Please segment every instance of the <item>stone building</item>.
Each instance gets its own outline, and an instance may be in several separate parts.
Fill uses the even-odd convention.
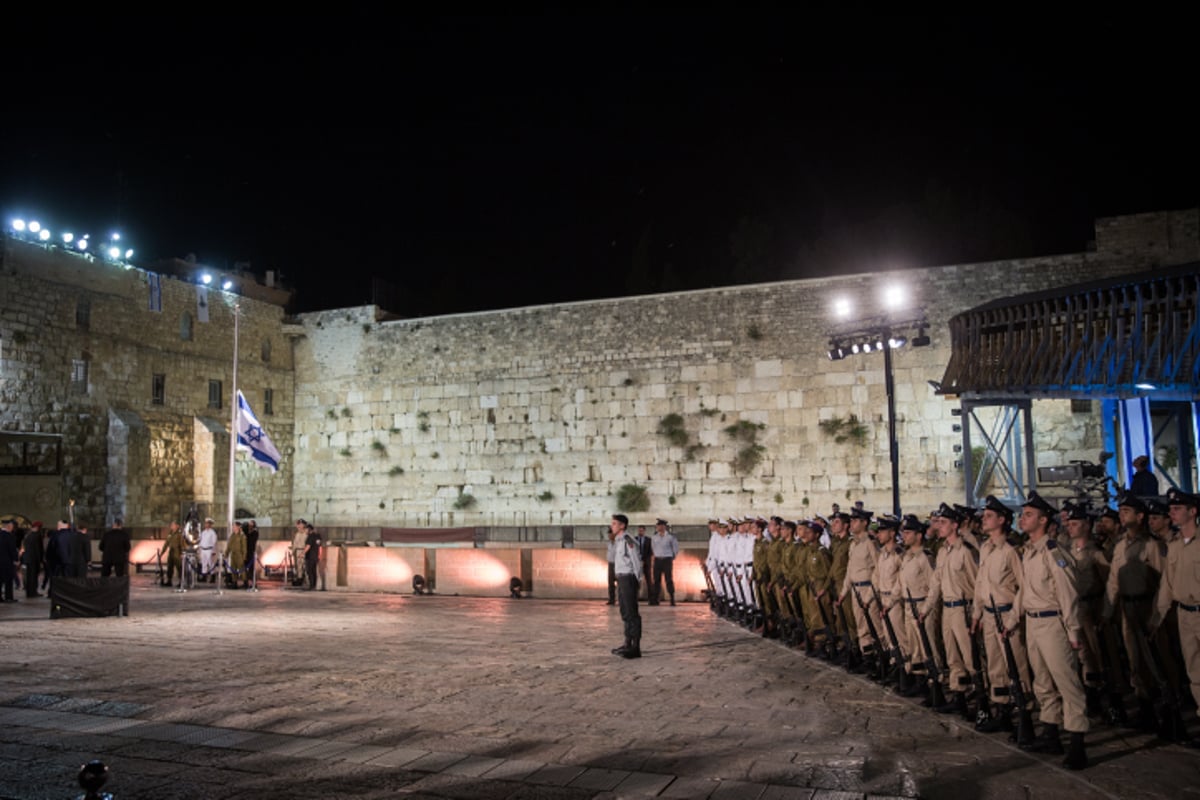
[[[74,498],[76,518],[96,528],[122,516],[134,530],[158,529],[194,502],[214,519],[226,517],[233,352],[233,299],[240,303],[239,384],[277,442],[290,446],[292,435],[294,376],[291,345],[284,331],[284,304],[289,293],[255,285],[243,276],[233,276],[243,287],[241,296],[201,289],[191,276],[176,274],[199,269],[184,262],[160,267],[171,272],[156,273],[6,236],[0,269],[0,431],[47,434],[41,456],[18,452],[8,443],[0,453],[5,473],[18,473],[58,449],[61,462],[61,494],[48,504],[65,518],[67,501]],[[238,458],[236,504],[261,518],[287,520],[291,507],[291,459],[286,459],[277,477]],[[29,513],[27,508],[3,508],[4,513]],[[150,309],[153,283],[158,310]]]
[[[829,360],[835,300],[852,298],[859,314],[880,314],[880,290],[901,283],[909,297],[904,319],[924,318],[931,346],[894,351],[896,416],[904,506],[919,511],[964,495],[955,400],[934,393],[949,356],[946,322],[952,315],[991,299],[1200,260],[1200,213],[1196,209],[1098,220],[1094,246],[1080,253],[415,319],[397,319],[372,306],[284,317],[286,297],[248,283],[242,287],[238,380],[285,457],[277,476],[238,459],[236,506],[281,524],[301,515],[360,539],[386,528],[471,526],[522,529],[603,524],[621,492],[646,494],[650,514],[668,515],[677,524],[698,523],[710,515],[754,512],[805,515],[858,498],[883,511],[892,506],[884,370],[880,353]],[[63,492],[94,525],[121,515],[138,528],[159,526],[194,499],[224,518],[233,337],[230,294],[209,291],[208,322],[200,322],[197,286],[189,274],[154,274],[8,238],[0,267],[0,430],[61,436]],[[1038,464],[1096,458],[1102,423],[1093,404],[1056,400],[1034,404]],[[161,283],[161,311],[149,309],[153,281]]]

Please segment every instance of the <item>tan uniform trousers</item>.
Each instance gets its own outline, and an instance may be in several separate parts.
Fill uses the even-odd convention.
[[[971,675],[974,670],[971,659],[972,646],[967,617],[970,612],[970,605],[966,603],[952,607],[946,607],[943,602],[942,615],[942,630],[947,666],[949,670],[948,687],[951,691],[961,692],[970,690],[972,684]]]
[[[861,587],[853,586],[847,593],[847,602],[853,610],[853,619],[860,650],[867,653],[874,652],[874,642],[871,638],[869,630],[865,620],[862,608],[859,604],[859,599],[855,598],[854,594],[856,590],[859,598],[870,609],[873,599],[870,585]],[[884,643],[885,648],[889,646],[886,642],[886,635],[881,629],[881,625],[875,624],[876,629]]]
[[[863,647],[863,637],[858,634],[859,627],[854,611],[855,602],[852,596],[848,596],[838,605],[837,616],[838,630],[845,634],[848,641],[857,641],[861,651]],[[836,603],[837,599],[836,594],[831,594],[831,602]],[[869,633],[865,638],[869,642]]]
[[[920,628],[911,611],[912,605],[904,600],[900,605],[904,608],[905,624],[905,638],[909,641],[910,651],[907,660],[913,672],[926,673],[926,660],[931,656],[937,667],[939,677],[944,667],[941,655],[938,650],[937,643],[937,632],[940,626],[937,608],[925,618],[923,624],[933,652],[926,654]]]
[[[904,603],[897,603],[887,612],[887,616],[896,635],[900,650],[900,666],[907,668],[911,659],[912,651],[908,638],[904,612]],[[886,626],[881,621],[882,633],[890,647],[890,638],[887,634]],[[884,603],[890,602],[885,596]]]
[[[1080,598],[1079,605],[1079,614],[1082,631],[1081,648],[1078,655],[1082,668],[1083,685],[1087,687],[1101,688],[1104,684],[1104,662],[1100,648],[1105,646],[1096,624],[1100,614],[1102,599],[1094,598],[1090,599]]]
[[[1151,603],[1149,598],[1132,601],[1122,600],[1119,614],[1121,635],[1129,662],[1130,680],[1136,696],[1140,699],[1147,699],[1151,697],[1150,691],[1153,681],[1143,656],[1139,641],[1137,630],[1132,626],[1136,624],[1144,629],[1151,615]]]
[[[1180,606],[1178,610],[1178,627],[1181,647],[1193,697],[1200,705],[1200,611],[1189,611]],[[1200,605],[1192,607],[1200,609]]]
[[[985,610],[982,620],[983,638],[985,643],[990,691],[992,702],[999,704],[1008,704],[1014,702],[1010,695],[1010,680],[1004,648],[998,638],[994,616]],[[1032,685],[1029,670],[1029,663],[1023,635],[1019,629],[1008,638],[1018,667],[1018,673],[1027,697]]]
[[[1060,616],[1026,619],[1026,633],[1034,677],[1033,689],[1040,708],[1039,718],[1043,724],[1053,724],[1063,727],[1066,731],[1083,733],[1089,730],[1084,692],[1079,678],[1077,657],[1070,644]]]

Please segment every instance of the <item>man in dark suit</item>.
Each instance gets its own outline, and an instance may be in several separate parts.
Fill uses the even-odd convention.
[[[105,532],[102,537],[99,546],[102,553],[102,577],[108,577],[114,574],[118,577],[126,577],[131,545],[130,533],[123,528],[122,519],[116,519],[112,528]]]
[[[645,525],[639,525],[637,535],[635,539],[643,567],[643,573],[646,595],[644,599],[653,601],[652,582],[652,540],[646,533]]]
[[[3,602],[17,602],[13,595],[14,585],[17,575],[19,555],[15,532],[15,525],[13,520],[9,519],[0,524],[0,585],[3,591]]]

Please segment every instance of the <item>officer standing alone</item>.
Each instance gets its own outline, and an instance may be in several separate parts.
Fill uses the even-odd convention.
[[[639,549],[634,537],[627,533],[628,518],[622,514],[614,514],[610,526],[614,559],[614,571],[616,575],[619,607],[624,626],[624,644],[611,652],[627,659],[640,658],[641,620],[638,604],[639,581],[642,573],[642,564]]]

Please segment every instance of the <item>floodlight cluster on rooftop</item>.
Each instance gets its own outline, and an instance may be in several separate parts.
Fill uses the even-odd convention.
[[[16,239],[41,244],[47,247],[58,247],[116,263],[128,268],[132,266],[130,260],[134,254],[134,249],[121,246],[121,233],[115,232],[110,234],[107,246],[93,247],[90,234],[78,235],[66,229],[56,235],[46,226],[36,219],[13,218],[10,223],[10,232]]]

